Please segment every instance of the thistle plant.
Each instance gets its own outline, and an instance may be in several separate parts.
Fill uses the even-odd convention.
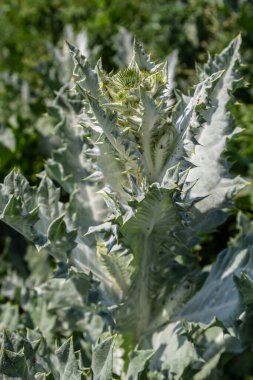
[[[33,242],[39,250],[47,250],[55,259],[57,267],[50,279],[36,287],[37,294],[53,311],[56,321],[64,326],[57,336],[61,346],[54,356],[52,346],[53,331],[43,346],[49,360],[41,363],[42,346],[35,347],[34,342],[44,340],[38,331],[35,339],[29,331],[19,336],[9,332],[2,338],[2,352],[1,371],[8,376],[12,372],[8,365],[11,356],[20,355],[21,347],[31,347],[36,365],[30,366],[26,350],[22,351],[23,379],[45,379],[49,371],[52,379],[139,379],[206,379],[216,373],[220,359],[225,352],[243,352],[249,344],[246,338],[251,319],[250,308],[252,301],[252,225],[243,214],[238,217],[240,233],[220,255],[210,269],[200,267],[193,249],[204,233],[209,233],[225,220],[233,204],[233,197],[246,185],[244,180],[230,175],[225,153],[227,141],[241,130],[234,128],[229,110],[233,92],[242,82],[239,72],[240,62],[239,49],[241,37],[236,37],[225,50],[199,69],[199,83],[186,96],[172,90],[167,62],[159,64],[152,62],[140,43],[135,41],[133,58],[127,67],[115,73],[105,73],[100,60],[94,70],[75,47],[69,45],[74,60],[75,98],[59,93],[53,109],[58,121],[56,129],[61,144],[47,163],[38,189],[32,188],[20,173],[12,171],[1,187],[1,219]],[[62,186],[69,202],[60,202],[60,192],[55,183]],[[73,340],[63,340],[72,334],[77,338]],[[80,350],[78,362],[73,349]],[[32,314],[32,305],[26,312]],[[10,340],[19,344],[8,345]]]

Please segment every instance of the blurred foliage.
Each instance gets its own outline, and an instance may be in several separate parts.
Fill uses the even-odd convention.
[[[3,47],[2,54],[3,59],[0,65],[1,70],[5,69],[7,63],[9,71],[22,73],[23,79],[28,79],[30,83],[37,82],[36,69],[40,65],[48,63],[50,59],[46,46],[49,42],[55,46],[62,37],[64,26],[71,24],[77,32],[82,27],[88,32],[90,46],[98,56],[102,55],[104,64],[112,68],[116,46],[112,42],[120,26],[123,26],[143,42],[156,58],[162,58],[176,48],[179,52],[181,59],[187,69],[193,67],[196,61],[205,61],[207,47],[211,54],[222,49],[231,40],[231,36],[242,32],[244,39],[244,59],[249,60],[251,55],[252,33],[252,19],[253,11],[251,1],[189,0],[162,0],[152,1],[130,0],[123,2],[116,0],[76,0],[70,1],[50,0],[27,1],[10,0],[1,6],[0,20],[1,42]]]
[[[179,49],[180,59],[186,71],[194,66],[196,61],[200,62],[205,60],[207,48],[212,53],[219,51],[228,44],[232,37],[241,32],[244,39],[244,57],[246,62],[250,62],[252,40],[252,22],[253,10],[251,1],[194,0],[162,0],[152,1],[130,0],[122,2],[118,0],[63,0],[39,0],[35,2],[31,0],[10,0],[2,5],[0,13],[1,50],[2,60],[0,67],[1,72],[7,68],[12,72],[19,72],[23,79],[27,79],[32,84],[38,81],[38,68],[49,63],[51,58],[47,50],[48,43],[55,45],[61,40],[65,26],[70,23],[76,31],[84,28],[88,32],[89,38],[89,44],[93,51],[93,58],[103,57],[104,65],[111,69],[114,65],[113,58],[116,52],[115,36],[121,26],[127,29],[146,45],[148,50],[152,51],[156,58],[163,58],[174,49]]]

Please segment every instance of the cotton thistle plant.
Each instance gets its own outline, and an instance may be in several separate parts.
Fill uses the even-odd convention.
[[[82,111],[77,117],[74,106],[60,94],[61,100],[65,99],[66,111],[61,113],[57,131],[61,137],[65,149],[59,148],[48,162],[38,190],[31,188],[21,174],[12,172],[1,187],[1,219],[33,241],[38,249],[45,248],[57,260],[61,276],[54,279],[57,283],[67,279],[64,290],[85,314],[100,315],[104,321],[101,328],[104,332],[93,348],[90,372],[84,372],[89,379],[92,374],[94,379],[111,379],[115,374],[123,379],[138,379],[142,371],[149,379],[184,379],[188,378],[205,379],[206,373],[212,372],[235,335],[242,339],[232,343],[239,351],[244,349],[243,330],[236,328],[238,319],[243,327],[248,323],[247,307],[251,301],[246,296],[252,285],[250,252],[252,243],[252,227],[248,219],[240,215],[241,234],[218,258],[212,267],[205,283],[206,271],[201,269],[192,250],[202,234],[213,230],[226,219],[229,210],[233,205],[233,198],[245,185],[245,180],[231,177],[225,155],[226,142],[241,130],[234,128],[229,110],[231,94],[242,82],[239,74],[240,60],[239,51],[240,37],[236,37],[221,54],[209,60],[199,71],[200,81],[187,97],[172,91],[171,74],[167,63],[155,64],[136,40],[132,59],[127,68],[109,74],[104,71],[100,60],[94,70],[76,48],[69,44],[75,63],[74,75],[79,108],[82,100]],[[74,373],[74,380],[80,375],[71,342],[67,341],[60,349],[69,351],[68,362]],[[49,177],[59,184],[70,195],[68,203],[60,203],[59,194]],[[211,337],[213,332],[221,337],[218,344]],[[58,368],[64,363],[59,359]],[[64,308],[69,308],[65,299]]]
[[[131,258],[129,266],[131,274],[122,294],[123,306],[119,308],[119,319],[126,317],[128,322],[121,323],[123,329],[129,329],[137,342],[147,333],[156,320],[165,321],[178,305],[174,302],[168,302],[170,293],[179,294],[180,304],[190,296],[189,288],[191,273],[194,269],[194,259],[189,250],[200,233],[215,228],[225,216],[224,208],[229,207],[232,196],[244,186],[244,181],[238,177],[232,179],[228,173],[226,160],[222,156],[227,140],[239,130],[230,128],[231,119],[227,112],[227,106],[233,86],[239,82],[238,70],[239,62],[238,48],[240,39],[238,37],[219,57],[208,62],[201,74],[202,80],[196,87],[191,97],[180,97],[175,105],[171,105],[171,95],[167,64],[154,64],[139,43],[135,42],[133,58],[128,67],[116,73],[105,74],[99,62],[94,72],[76,49],[71,47],[76,65],[74,74],[77,78],[77,88],[84,96],[84,128],[89,129],[94,155],[94,172],[104,180],[106,185],[102,192],[113,213],[110,219],[111,226],[116,242],[123,246],[119,251],[126,249]],[[106,253],[108,257],[115,255],[110,245]],[[160,317],[164,312],[164,304],[169,309],[164,320]],[[102,233],[101,226],[96,229]]]

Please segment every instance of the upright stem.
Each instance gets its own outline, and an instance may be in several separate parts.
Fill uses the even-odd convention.
[[[152,243],[149,235],[140,235],[140,243],[142,246],[142,254],[141,254],[136,277],[136,289],[137,293],[136,297],[137,301],[136,307],[138,311],[138,318],[136,322],[135,333],[134,339],[135,343],[139,342],[141,337],[148,327],[150,316],[150,306],[148,294],[149,286],[149,279],[150,263],[152,247]]]

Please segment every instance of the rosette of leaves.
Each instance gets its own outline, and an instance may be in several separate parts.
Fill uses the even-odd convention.
[[[12,172],[1,187],[1,219],[35,243],[38,249],[46,248],[55,259],[58,267],[57,276],[72,284],[81,298],[80,308],[103,318],[102,335],[94,346],[90,366],[94,379],[110,379],[114,376],[127,379],[138,379],[141,374],[151,379],[205,379],[222,368],[217,365],[226,352],[241,353],[249,343],[246,338],[250,324],[251,290],[252,286],[251,273],[252,226],[245,217],[240,220],[241,235],[218,258],[211,269],[200,269],[192,250],[202,233],[211,231],[225,220],[233,203],[233,196],[246,185],[241,177],[231,177],[225,154],[226,142],[240,130],[234,128],[229,110],[232,92],[242,83],[239,75],[240,59],[239,53],[240,37],[237,37],[221,54],[209,60],[199,73],[199,82],[187,97],[172,91],[167,63],[155,64],[137,41],[134,46],[134,55],[128,67],[116,73],[106,73],[99,62],[94,70],[76,48],[70,46],[75,62],[76,89],[82,98],[83,110],[77,117],[73,103],[67,100],[59,116],[57,131],[63,144],[55,152],[52,160],[48,162],[38,189],[32,188],[20,173]],[[49,177],[59,184],[68,196],[68,202],[60,201],[60,193]],[[66,296],[59,307],[64,309],[73,296],[63,287]],[[72,369],[77,379],[83,367],[81,360],[80,369]],[[14,346],[10,352],[21,353]],[[55,377],[60,378],[56,369]],[[44,372],[51,369],[43,367]]]

